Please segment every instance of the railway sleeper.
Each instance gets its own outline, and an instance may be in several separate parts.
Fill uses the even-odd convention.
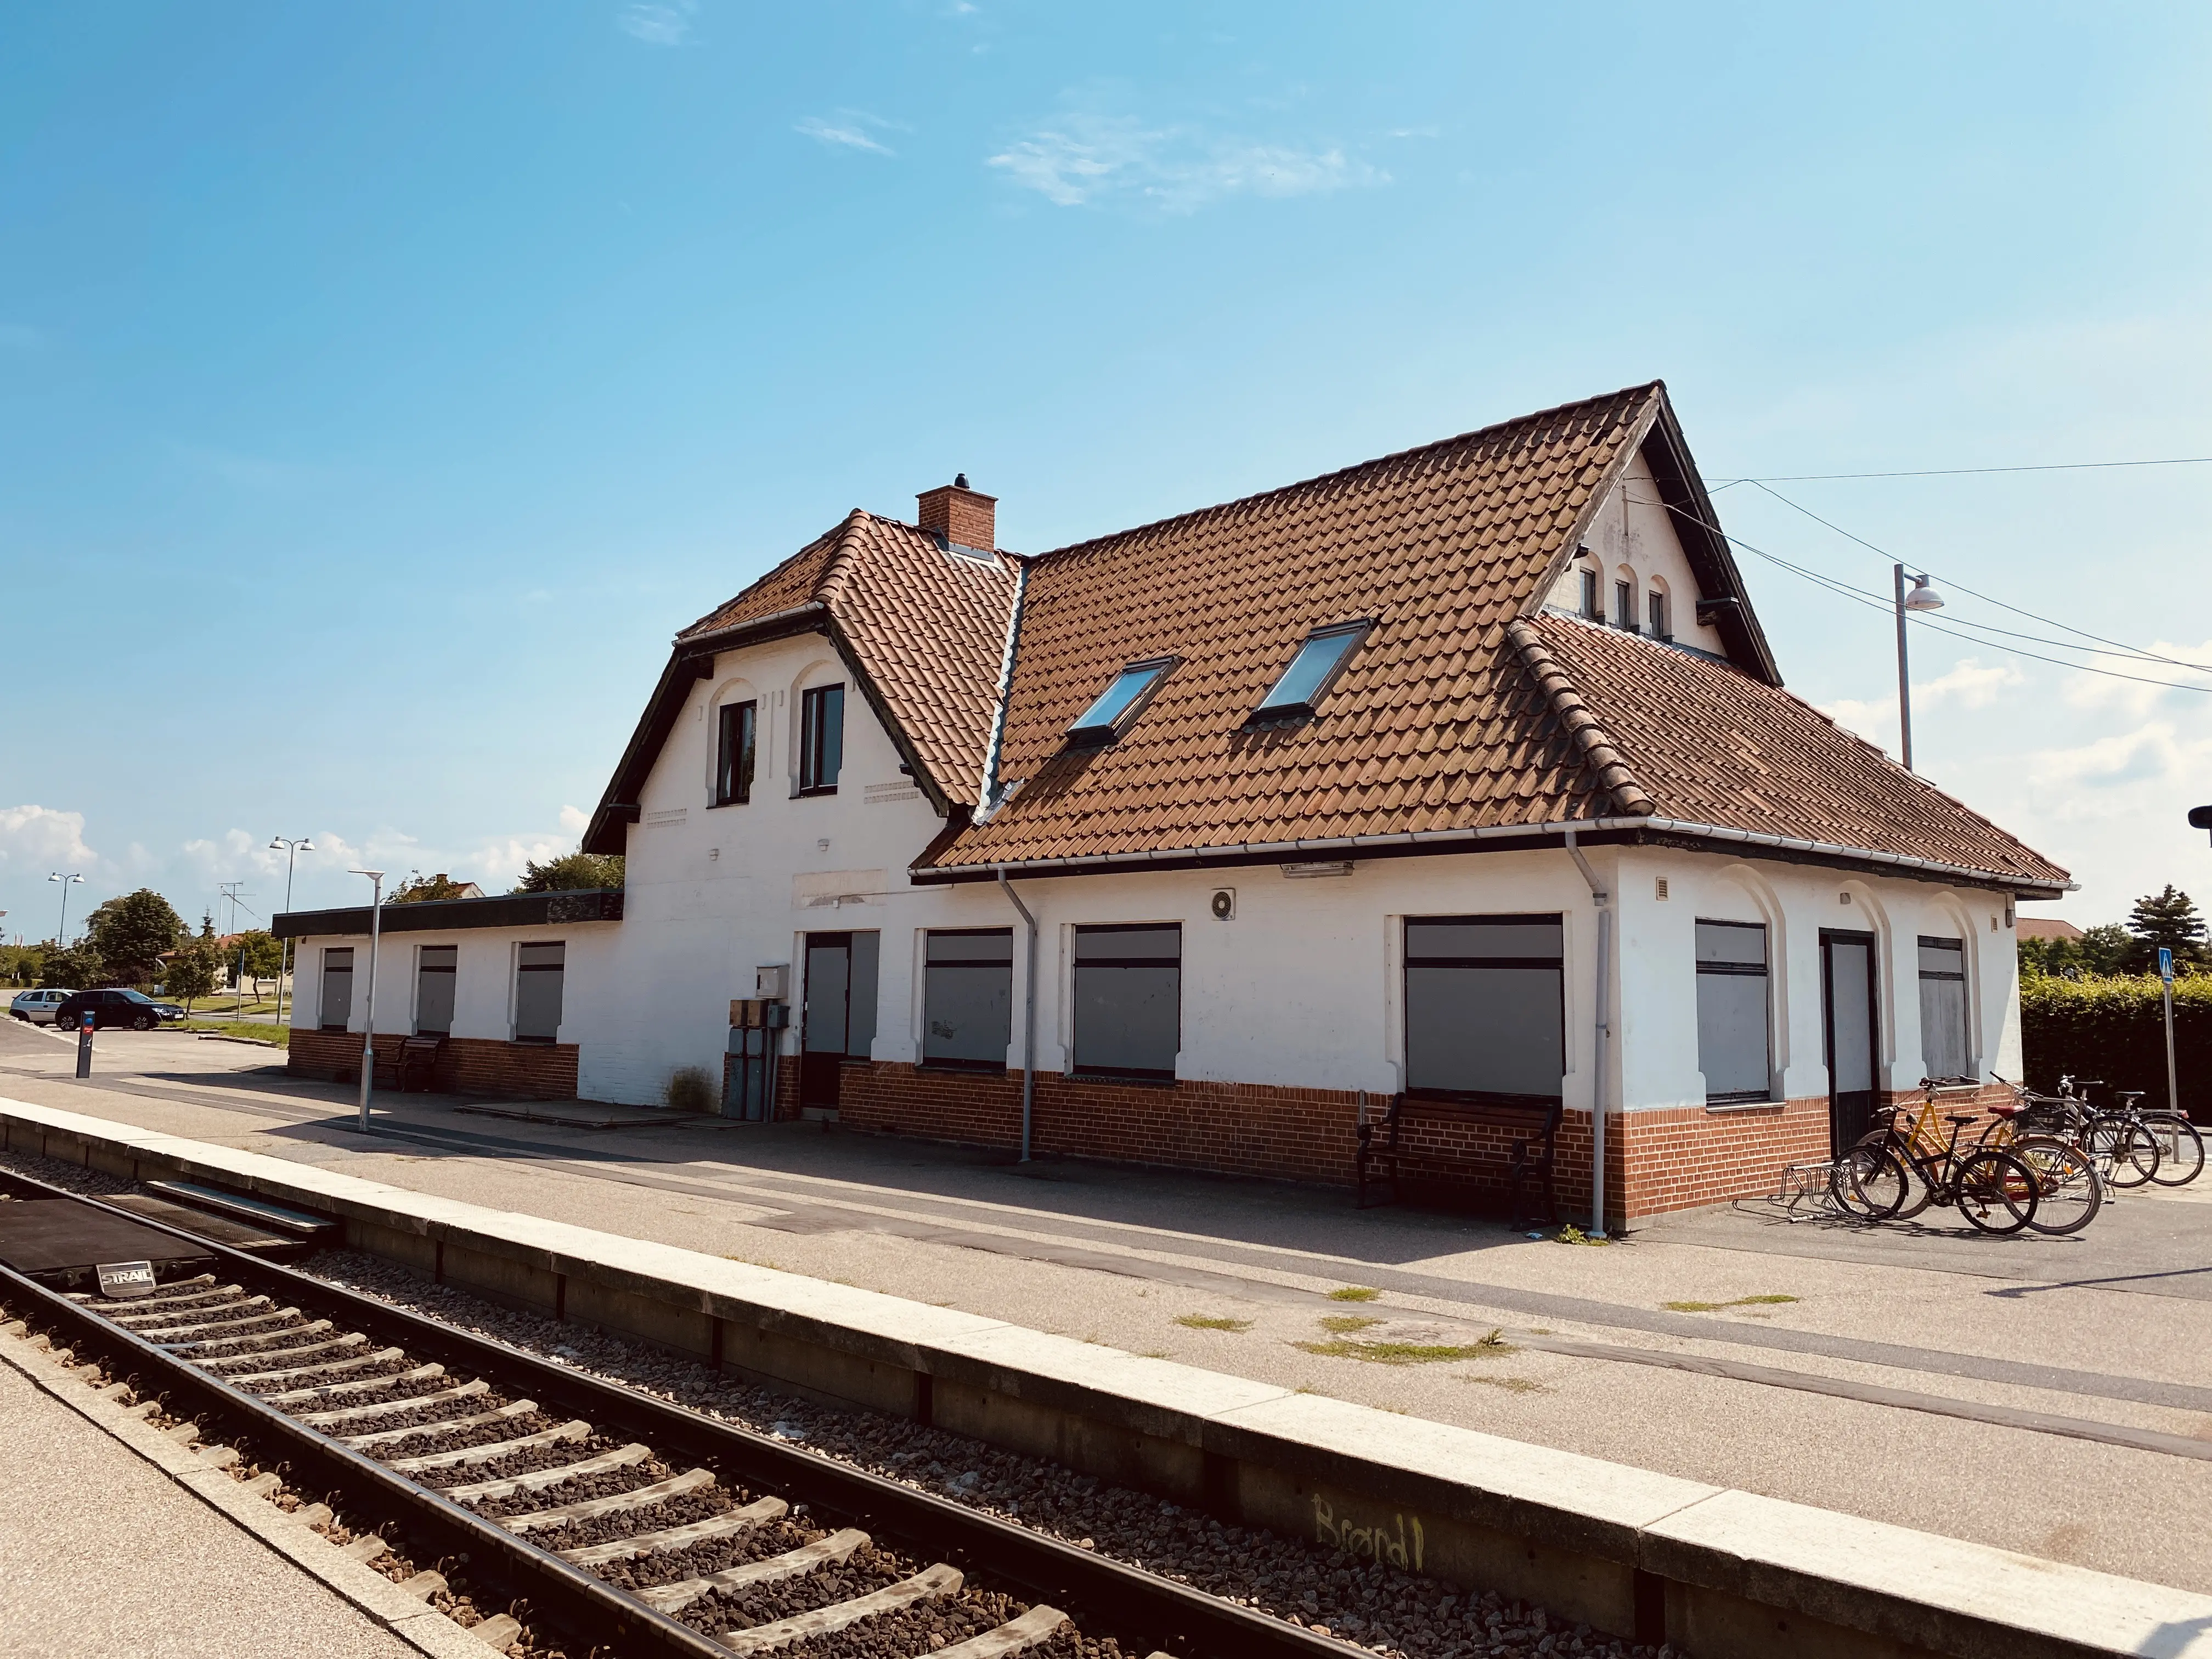
[[[570,1479],[629,1468],[652,1458],[652,1449],[640,1443],[631,1443],[615,1450],[575,1462],[509,1477],[444,1488],[444,1495],[455,1501],[495,1498],[556,1485]]]
[[[264,1402],[281,1406],[330,1399],[343,1399],[355,1395],[387,1390],[404,1382],[428,1379],[445,1375],[443,1365],[430,1363],[403,1371],[367,1379],[301,1388],[260,1396]]]
[[[580,1566],[592,1566],[645,1554],[678,1550],[786,1516],[789,1507],[784,1499],[771,1497],[704,1520],[602,1544],[579,1547],[556,1552],[562,1558]]]
[[[494,1462],[513,1453],[538,1446],[585,1440],[592,1431],[589,1423],[582,1419],[574,1419],[555,1428],[528,1436],[452,1450],[387,1460],[387,1467],[402,1473],[412,1474],[473,1463]]]
[[[325,1366],[294,1367],[286,1371],[227,1373],[216,1368],[235,1364],[257,1364],[276,1358],[289,1359],[362,1346],[369,1339],[359,1334],[350,1333],[325,1342],[242,1354],[198,1358],[191,1362],[226,1382],[258,1381],[273,1376],[279,1377],[305,1370],[329,1368]],[[401,1351],[390,1349],[390,1352],[396,1355]]]
[[[800,1576],[825,1565],[844,1562],[857,1548],[872,1541],[867,1533],[847,1528],[782,1554],[675,1583],[650,1587],[634,1592],[648,1605],[661,1612],[672,1613],[719,1589],[736,1589],[754,1584]]]
[[[716,1639],[738,1655],[759,1654],[843,1630],[863,1620],[927,1601],[954,1595],[965,1583],[960,1570],[940,1563],[895,1583],[859,1597],[746,1629],[720,1632]]]
[[[413,1437],[474,1428],[499,1421],[528,1415],[538,1409],[535,1401],[522,1399],[492,1411],[393,1429],[337,1437],[340,1443],[358,1450],[369,1450]],[[422,1403],[419,1399],[403,1403],[411,1405]]]
[[[206,1357],[192,1358],[196,1351],[227,1346],[247,1340],[263,1340],[277,1334],[314,1334],[334,1328],[329,1320],[316,1320],[278,1331],[249,1332],[240,1335],[228,1335],[182,1343],[157,1342],[153,1345],[165,1352],[177,1354],[197,1364],[204,1364]],[[297,1316],[298,1310],[288,1310],[284,1315],[271,1317]],[[240,1358],[258,1356],[235,1355],[213,1358]],[[275,1352],[291,1352],[295,1350],[287,1349]],[[269,1322],[257,1321],[249,1323],[264,1323]]]
[[[581,1500],[557,1507],[499,1518],[497,1523],[509,1531],[520,1532],[557,1526],[645,1506],[714,1485],[716,1479],[711,1471],[696,1468],[682,1474],[617,1495]]]
[[[223,1381],[233,1383],[281,1382],[305,1376],[352,1370],[406,1357],[399,1348],[383,1348],[349,1358],[269,1371],[228,1374],[216,1373]],[[367,1339],[355,1336],[338,1343],[320,1346],[327,1347],[362,1346]]]
[[[478,1378],[448,1389],[388,1401],[299,1415],[297,1420],[315,1427],[363,1420],[403,1410],[432,1406],[483,1395],[489,1391],[489,1383]],[[447,1427],[446,1424],[424,1425],[428,1427]]]

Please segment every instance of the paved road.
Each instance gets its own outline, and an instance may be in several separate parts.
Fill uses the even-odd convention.
[[[2124,1198],[2081,1240],[1984,1241],[1973,1236],[1782,1224],[1727,1210],[1666,1219],[1608,1249],[1566,1247],[1442,1214],[1359,1211],[1330,1190],[1060,1164],[1018,1167],[982,1154],[781,1125],[591,1129],[468,1113],[447,1099],[382,1097],[374,1135],[355,1132],[347,1093],[269,1073],[270,1052],[163,1034],[106,1036],[92,1087],[67,1078],[68,1044],[33,1033],[0,1031],[0,1093],[317,1164],[425,1191],[765,1263],[1639,1465],[2207,1590],[2212,1583],[2212,1306],[2202,1290],[2212,1255],[2212,1205],[2194,1195]],[[1458,1346],[1496,1327],[1514,1352],[1423,1365],[1389,1365],[1347,1342]],[[1345,1285],[1379,1291],[1365,1305],[1327,1299]],[[1382,1322],[1357,1332],[1323,1327],[1348,1316]],[[1737,1304],[1688,1313],[1667,1304]],[[567,1108],[602,1121],[629,1114]]]

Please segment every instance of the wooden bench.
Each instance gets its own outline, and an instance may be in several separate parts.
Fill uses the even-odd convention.
[[[1511,1224],[1517,1228],[1535,1218],[1523,1199],[1540,1190],[1547,1224],[1557,1224],[1558,1214],[1553,1188],[1554,1145],[1562,1115],[1562,1103],[1492,1103],[1433,1099],[1399,1094],[1382,1117],[1358,1125],[1355,1175],[1358,1208],[1368,1207],[1370,1182],[1387,1180],[1395,1202],[1401,1176],[1432,1175],[1450,1176],[1496,1172],[1497,1158],[1451,1154],[1409,1142],[1409,1133],[1426,1126],[1503,1130],[1514,1136],[1504,1164],[1511,1202]]]
[[[431,1091],[437,1057],[447,1040],[442,1036],[407,1036],[402,1042],[397,1069],[399,1092],[428,1092]]]

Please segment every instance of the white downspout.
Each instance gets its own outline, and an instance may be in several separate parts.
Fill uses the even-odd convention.
[[[1031,1133],[1034,1100],[1037,971],[1039,931],[1036,917],[1012,889],[1002,866],[996,868],[997,883],[1024,920],[1026,928],[1026,948],[1023,1046],[1024,1079],[1022,1095],[1020,1159],[1024,1164],[1031,1160]]]
[[[1611,1030],[1609,1017],[1610,963],[1613,914],[1610,896],[1577,843],[1577,830],[1570,826],[1565,832],[1565,847],[1589,888],[1597,914],[1595,1010],[1595,1060],[1592,1086],[1593,1151],[1593,1188],[1590,1237],[1601,1239],[1606,1237],[1606,1161],[1607,1142],[1606,1085],[1610,1060]]]

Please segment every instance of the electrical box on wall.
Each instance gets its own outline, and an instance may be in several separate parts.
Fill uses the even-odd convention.
[[[760,965],[756,969],[756,984],[754,994],[756,999],[784,1001],[788,1000],[788,965],[784,963]]]

